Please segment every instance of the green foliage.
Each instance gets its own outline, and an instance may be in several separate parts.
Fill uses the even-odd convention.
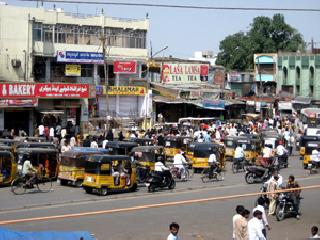
[[[249,30],[248,33],[239,32],[226,37],[225,39],[221,41],[219,47],[220,51],[217,58],[216,64],[219,65],[225,66],[227,70],[235,70],[244,71],[253,69],[253,54],[258,53],[277,53],[278,51],[289,52],[293,52],[304,49],[304,42],[301,34],[295,29],[285,22],[283,14],[275,14],[272,19],[267,17],[260,17],[254,18]]]

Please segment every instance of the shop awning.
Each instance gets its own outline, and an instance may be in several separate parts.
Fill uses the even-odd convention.
[[[310,105],[311,103],[311,98],[305,97],[301,97],[299,96],[295,98],[292,102],[294,104],[303,104]]]
[[[155,96],[154,98],[153,96],[153,101],[157,103],[175,104],[189,103],[187,102],[189,101],[182,99],[172,99],[161,96]]]

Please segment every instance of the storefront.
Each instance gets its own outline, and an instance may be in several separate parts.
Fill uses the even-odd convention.
[[[81,122],[87,121],[88,117],[88,98],[90,98],[90,88],[88,84],[55,84],[9,83],[2,83],[0,86],[0,96],[1,100],[0,105],[1,110],[0,113],[0,131],[15,129],[16,134],[19,130],[23,130],[29,135],[33,135],[35,129],[42,121],[49,126],[53,126],[60,120],[63,127],[67,123],[68,119],[73,119],[75,124],[81,125]]]

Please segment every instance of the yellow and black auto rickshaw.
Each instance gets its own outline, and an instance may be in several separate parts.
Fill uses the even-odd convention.
[[[179,136],[166,136],[165,139],[165,146],[166,160],[168,161],[172,161],[174,156],[180,151],[178,150],[183,150],[184,146],[186,146],[185,141],[184,143],[184,138]]]
[[[208,160],[210,155],[213,153],[216,155],[217,160],[220,164],[220,168],[223,169],[225,168],[225,149],[223,145],[221,145],[213,143],[194,143],[193,161],[192,166],[194,170],[194,172],[199,172],[203,169],[209,167]]]
[[[317,150],[319,151],[320,149],[320,138],[319,140],[317,136],[304,136],[304,138],[302,141],[303,147],[300,148],[300,159],[303,160],[303,165],[304,169],[306,169],[308,168],[308,164],[311,164],[311,159],[312,151],[316,149]],[[308,137],[308,139],[305,138]],[[301,154],[302,153],[304,154]]]
[[[260,155],[261,151],[261,143],[260,139],[249,137],[251,136],[239,136],[236,141],[237,146],[239,145],[243,148],[245,155],[245,160],[249,163],[254,163],[256,162],[256,158]]]
[[[226,136],[228,137],[225,137],[224,141],[225,151],[226,160],[228,161],[232,161],[234,156],[234,152],[237,145],[237,137],[230,136]]]
[[[95,154],[107,154],[108,151],[105,149],[98,148],[76,147],[69,151],[61,153],[60,160],[59,168],[58,179],[61,185],[65,185],[70,184],[79,187],[81,186],[84,178],[84,173],[85,163],[89,156]]]
[[[132,149],[133,148],[139,145],[135,142],[131,141],[108,141],[105,146],[105,149],[107,149],[110,155],[129,155]]]
[[[8,185],[9,184],[14,180],[16,173],[17,169],[17,165],[12,153],[10,151],[0,150],[0,186]]]
[[[17,161],[19,170],[21,170],[24,162],[26,159],[30,159],[31,164],[37,169],[41,167],[43,171],[42,170],[43,177],[50,179],[52,179],[57,178],[58,174],[59,165],[58,158],[58,151],[57,149],[47,148],[18,148],[17,151]]]
[[[136,176],[136,171],[135,167],[131,163],[131,157],[123,155],[91,155],[86,162],[85,170],[84,179],[82,186],[87,193],[97,193],[102,196],[106,195],[110,192],[119,192],[134,191],[137,189]]]
[[[138,183],[145,183],[150,174],[154,169],[155,163],[160,156],[163,159],[165,159],[165,152],[164,147],[160,146],[139,146],[132,149],[132,154],[134,158],[135,166],[136,164],[137,179]]]

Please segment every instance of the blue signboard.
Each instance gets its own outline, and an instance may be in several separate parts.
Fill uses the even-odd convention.
[[[84,63],[99,64],[103,64],[103,53],[93,52],[88,52],[68,51],[58,51],[57,54],[57,62],[61,62],[78,63]]]
[[[202,105],[204,108],[220,110],[224,110],[225,108],[225,102],[222,100],[203,100],[202,103]]]

